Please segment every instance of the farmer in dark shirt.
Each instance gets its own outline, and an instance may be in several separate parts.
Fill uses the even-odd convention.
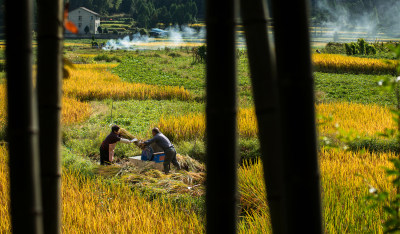
[[[154,142],[161,148],[164,150],[165,155],[165,159],[163,164],[164,168],[164,174],[168,174],[170,170],[170,165],[171,161],[172,163],[178,170],[181,169],[179,162],[177,160],[176,155],[176,151],[174,147],[166,136],[162,134],[158,128],[153,128],[152,131],[153,138],[148,140],[143,143],[145,145],[149,145]]]
[[[111,132],[105,139],[102,143],[100,147],[100,165],[109,164],[113,161],[114,151],[117,142],[120,141],[124,143],[130,143],[134,142],[127,139],[121,138],[118,134],[120,127],[116,125],[113,125],[111,129],[112,130]]]

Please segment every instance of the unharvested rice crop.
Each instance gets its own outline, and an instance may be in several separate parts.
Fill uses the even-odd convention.
[[[389,108],[376,105],[367,105],[352,103],[324,103],[316,105],[317,114],[326,118],[331,118],[331,121],[319,120],[318,130],[322,134],[335,134],[340,129],[346,132],[352,131],[361,136],[376,136],[376,132],[384,132],[386,128],[392,129],[397,127],[392,119],[392,115]],[[200,139],[204,138],[205,129],[204,114],[189,114],[184,116],[162,117],[157,125],[163,133],[172,139],[177,141],[181,140]],[[254,109],[248,108],[246,109],[240,109],[238,113],[238,129],[240,137],[256,137],[258,131],[257,122]]]
[[[74,97],[80,100],[90,100],[113,99],[117,100],[136,99],[142,100],[147,99],[170,99],[189,100],[191,97],[190,93],[182,87],[166,86],[159,86],[143,84],[123,82],[117,75],[111,73],[111,69],[118,64],[76,64],[74,69],[69,69],[70,77],[64,81],[63,89],[66,96]]]
[[[189,114],[184,116],[170,117],[161,117],[158,126],[163,133],[171,139],[179,141],[179,140],[202,139],[204,136],[205,131],[205,127],[204,114]],[[257,135],[257,123],[254,111],[253,109],[240,109],[238,113],[238,122],[239,132],[240,136],[245,137],[253,137]]]
[[[387,191],[391,191],[393,196],[394,189],[390,189],[390,183],[384,171],[381,167],[392,167],[388,159],[396,156],[392,154],[358,153],[334,150],[328,150],[322,149],[319,155],[320,160],[322,205],[325,224],[325,233],[363,233],[367,232],[376,233],[382,233],[382,221],[387,217],[380,208],[372,209],[367,208],[369,204],[364,199],[370,187],[381,188]],[[239,188],[241,195],[242,207],[248,207],[247,216],[243,218],[239,224],[239,231],[242,233],[271,233],[271,229],[264,185],[262,166],[261,160],[252,165],[245,165],[239,169]]]
[[[392,118],[393,116],[389,108],[376,105],[368,105],[353,103],[346,103],[324,103],[316,105],[316,110],[319,115],[333,119],[330,121],[319,121],[319,132],[322,134],[336,133],[339,128],[345,131],[353,131],[362,136],[375,136],[376,133],[380,132],[384,132],[386,128],[392,129],[396,129],[396,125]]]
[[[185,207],[176,208],[172,203],[161,200],[148,201],[145,197],[133,192],[127,185],[111,185],[101,179],[89,179],[72,172],[64,172],[62,178],[62,232],[65,233],[200,233],[204,232],[204,225],[201,218],[189,208]],[[8,185],[7,155],[5,147],[0,146],[0,194],[2,199],[0,199],[0,233],[10,233],[10,221],[8,205],[9,202]]]
[[[6,90],[5,85],[0,85],[0,130],[5,127],[6,123],[7,115],[7,107]]]
[[[69,98],[65,97],[62,100],[62,105],[61,122],[66,125],[82,122],[90,116],[91,110],[90,105],[87,103],[81,102],[73,98]]]
[[[313,54],[312,58],[315,70],[321,72],[338,73],[371,74],[397,74],[397,70],[398,62],[394,60],[383,60],[379,59],[363,58],[332,54]]]
[[[73,98],[68,98],[66,97],[62,99],[62,103],[61,122],[67,125],[84,121],[89,116],[91,112],[89,104],[81,102]],[[6,126],[7,117],[7,113],[6,108],[7,107],[6,90],[5,85],[0,85],[0,130]]]

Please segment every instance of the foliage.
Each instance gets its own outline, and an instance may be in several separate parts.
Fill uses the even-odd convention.
[[[115,56],[111,56],[107,54],[98,54],[100,55],[96,55],[93,59],[94,61],[98,61],[115,62],[121,62],[122,60],[121,61],[120,57],[113,55]]]
[[[367,55],[372,54],[370,55],[376,54],[376,50],[374,45],[369,44],[363,39],[361,38],[357,40],[357,43],[352,42],[350,43],[345,43],[345,48],[347,56],[348,55],[355,55],[359,54],[363,55],[365,54]]]
[[[313,62],[315,70],[320,72],[339,73],[367,74],[378,74],[376,75],[385,74],[389,74],[394,75],[398,73],[396,69],[398,65],[398,61],[390,60],[383,60],[364,58],[352,57],[340,55],[326,54],[312,54]],[[356,48],[355,51],[359,51]]]
[[[393,93],[382,92],[377,82],[392,77],[388,75],[381,76],[367,75],[341,74],[326,73],[314,72],[315,82],[315,90],[324,93],[324,102],[348,102],[368,104],[372,104],[392,106],[396,105],[396,99]]]

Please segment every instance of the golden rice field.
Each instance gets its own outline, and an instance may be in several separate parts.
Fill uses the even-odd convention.
[[[81,102],[73,98],[64,97],[62,100],[61,118],[61,122],[66,125],[83,122],[85,120],[89,117],[91,113],[91,109],[89,104],[84,102]]]
[[[64,81],[63,88],[65,95],[76,98],[80,100],[90,100],[113,99],[121,100],[128,99],[138,99],[142,100],[147,99],[171,99],[188,100],[192,97],[190,93],[182,87],[166,86],[158,86],[143,84],[123,82],[117,75],[111,73],[111,69],[118,64],[76,64],[74,69],[69,69],[70,77]]]
[[[357,74],[361,73],[366,74],[397,74],[397,70],[398,62],[394,60],[383,60],[379,59],[363,58],[355,57],[333,54],[318,54],[316,53],[312,55],[313,64],[316,71],[326,72],[333,73],[350,73]]]
[[[81,102],[73,98],[64,97],[62,100],[61,121],[63,124],[67,125],[75,123],[78,123],[83,121],[89,117],[91,113],[91,109],[88,103]],[[5,85],[0,85],[0,130],[6,125],[7,117],[7,113],[6,109],[7,107],[6,90]]]
[[[150,202],[124,185],[110,185],[101,179],[91,179],[69,172],[64,172],[62,179],[62,229],[64,233],[82,233],[86,232],[99,233],[204,233],[204,217],[199,217],[188,208],[176,209],[169,204],[156,199]],[[381,166],[391,167],[388,159],[396,156],[392,154],[358,153],[341,151],[329,149],[321,149],[319,156],[321,175],[323,211],[326,233],[382,233],[381,223],[386,217],[382,210],[378,209],[374,210],[367,208],[368,204],[362,198],[368,194],[369,185],[390,191],[390,185]],[[248,215],[241,218],[238,225],[239,233],[271,233],[268,209],[265,192],[262,165],[259,161],[252,165],[247,164],[239,168],[238,176],[241,206]],[[0,196],[7,199],[0,199],[0,232],[10,232],[10,226],[8,204],[8,181],[7,154],[4,146],[0,146]]]
[[[149,201],[144,197],[134,192],[126,185],[110,185],[101,179],[89,179],[71,172],[64,172],[62,178],[62,233],[155,233],[199,233],[204,231],[204,225],[201,218],[188,208],[181,206],[179,210],[169,203],[158,200]],[[0,233],[10,233],[10,220],[8,207],[9,199],[8,190],[9,182],[8,184],[7,154],[4,146],[0,146],[0,194],[2,199],[0,199]]]
[[[7,107],[6,90],[5,85],[0,85],[0,129],[1,129],[6,125],[7,111]]]
[[[322,149],[319,155],[319,159],[321,175],[321,188],[325,233],[382,233],[381,223],[386,217],[382,209],[369,209],[368,204],[363,198],[368,195],[369,185],[377,188],[379,187],[392,192],[392,196],[395,192],[390,189],[390,183],[384,171],[381,167],[392,167],[388,159],[396,156],[392,154],[358,153],[334,150]],[[266,203],[262,167],[261,161],[259,161],[252,165],[245,165],[239,169],[239,189],[242,195],[242,202],[247,203],[247,207],[254,207],[249,210],[249,216],[245,217],[246,222],[242,222],[238,225],[241,233],[270,233],[270,227],[267,201]]]
[[[367,105],[352,103],[325,103],[316,105],[316,110],[317,114],[327,117],[331,117],[332,120],[325,123],[320,122],[318,129],[321,134],[334,134],[340,129],[347,132],[351,131],[362,136],[374,136],[378,132],[384,132],[385,128],[396,128],[396,126],[389,108],[376,105]],[[162,117],[159,122],[158,126],[162,132],[172,139],[177,140],[200,139],[204,138],[205,128],[204,114],[190,114],[184,116]],[[240,137],[256,137],[258,131],[256,118],[254,109],[250,108],[248,109],[240,109],[238,113],[238,129]]]
[[[204,136],[205,131],[205,127],[204,114],[189,114],[189,115],[173,117],[161,117],[158,123],[158,126],[162,132],[170,138],[174,140],[178,140],[195,139],[195,138],[202,139]],[[257,124],[255,114],[253,109],[240,109],[238,113],[238,125],[239,135],[242,137],[253,137],[257,136]]]

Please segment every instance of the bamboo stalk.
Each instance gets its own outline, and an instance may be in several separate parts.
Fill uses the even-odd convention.
[[[286,1],[272,0],[272,14],[274,21],[274,34],[276,53],[276,58],[282,125],[282,133],[284,145],[283,152],[285,164],[285,179],[287,203],[287,224],[289,233],[295,233],[301,230],[307,230],[307,233],[322,233],[321,201],[320,194],[320,176],[317,158],[317,146],[315,120],[313,80],[311,67],[310,44],[308,26],[308,0],[291,1],[289,8]],[[292,63],[294,57],[296,58],[296,62]]]
[[[237,150],[236,127],[236,118],[237,108],[236,101],[235,40],[235,0],[229,0],[215,1],[209,0],[206,3],[207,11],[206,15],[207,37],[207,81],[206,116],[207,152],[206,165],[207,169],[206,194],[207,222],[206,229],[208,233],[236,233],[237,201],[236,195],[237,185]]]
[[[40,145],[40,155],[42,196],[44,229],[45,233],[60,233],[61,215],[61,207],[60,203],[61,191],[60,141],[60,126],[61,104],[62,54],[62,50],[63,30],[62,25],[63,1],[59,0],[38,0],[38,76],[37,80],[39,109]]]
[[[251,76],[252,86],[259,131],[259,137],[262,155],[262,159],[264,171],[264,177],[266,184],[267,198],[270,210],[272,227],[273,231],[277,233],[287,233],[286,216],[285,212],[286,210],[284,175],[282,155],[282,139],[278,97],[278,87],[276,75],[275,58],[275,54],[269,42],[266,4],[264,0],[240,0],[240,7],[243,24],[245,31],[246,40]]]
[[[10,179],[11,221],[13,233],[42,233],[42,211],[40,199],[40,194],[38,140],[38,129],[36,107],[36,97],[33,92],[32,75],[32,40],[31,36],[32,8],[32,1],[26,0],[17,1],[9,0],[5,0],[6,64],[7,87],[8,105],[8,128]]]

